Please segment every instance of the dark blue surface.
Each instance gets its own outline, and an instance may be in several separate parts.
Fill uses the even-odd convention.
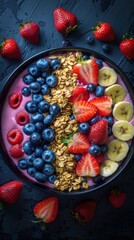
[[[38,52],[52,48],[62,47],[63,36],[55,30],[53,19],[53,10],[57,7],[61,6],[74,13],[78,17],[79,23],[78,29],[68,37],[73,46],[78,47],[85,47],[103,54],[113,60],[126,74],[134,85],[134,61],[127,61],[120,52],[119,45],[123,34],[130,31],[134,36],[134,1],[120,0],[62,0],[58,1],[54,0],[0,0],[0,42],[3,42],[3,37],[7,38],[11,37],[17,41],[23,56],[21,61],[10,61],[0,58],[0,84],[3,84],[15,68],[24,61]],[[53,195],[49,192],[45,193],[37,190],[26,184],[19,200],[14,206],[7,207],[0,214],[0,240],[19,240],[24,239],[35,240],[39,239],[50,240],[108,240],[133,240],[134,231],[133,227],[134,217],[134,210],[133,206],[134,198],[134,166],[132,157],[131,162],[119,177],[113,182],[106,187],[95,192],[78,197],[59,197],[60,201],[60,212],[55,222],[48,225],[46,231],[41,231],[39,227],[32,224],[33,214],[33,206],[39,201],[47,197]],[[112,50],[110,54],[104,53],[102,49],[102,43],[96,40],[93,45],[88,45],[86,41],[88,36],[92,36],[91,27],[95,26],[98,21],[105,21],[111,23],[116,32],[117,38],[115,43],[110,44]],[[97,202],[97,209],[96,214],[90,223],[84,226],[80,226],[71,216],[71,208],[78,202],[85,199],[95,199]],[[25,42],[20,36],[18,32],[19,24],[31,19],[39,24],[41,32],[40,35],[40,45],[34,46]],[[127,192],[127,198],[126,203],[121,209],[115,210],[108,202],[108,193],[112,186],[118,186],[122,189]],[[0,168],[0,184],[18,178],[11,171],[1,157]]]

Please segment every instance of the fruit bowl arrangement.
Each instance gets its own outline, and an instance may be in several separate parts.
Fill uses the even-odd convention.
[[[122,71],[111,61],[105,57],[95,52],[81,48],[62,48],[42,52],[34,56],[23,63],[14,71],[2,88],[0,96],[1,111],[0,120],[1,150],[3,157],[11,168],[18,176],[42,190],[50,190],[58,193],[70,195],[86,193],[97,189],[107,184],[120,174],[130,160],[134,151],[133,147],[134,125],[134,110],[133,112],[134,98],[133,87]]]

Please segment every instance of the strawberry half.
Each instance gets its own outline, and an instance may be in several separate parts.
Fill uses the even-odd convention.
[[[15,180],[13,181],[11,181],[2,185],[0,188],[0,201],[4,202],[2,203],[10,204],[14,204],[18,198],[23,187],[23,183],[19,181]]]
[[[84,101],[77,101],[74,103],[73,110],[73,111],[76,121],[81,122],[85,122],[89,120],[97,113],[97,109],[95,105],[88,103],[90,102]]]
[[[107,139],[108,135],[108,122],[105,120],[101,120],[91,126],[90,129],[89,133],[88,134],[88,138],[91,143],[97,144],[101,145],[105,143]]]
[[[89,200],[76,204],[72,210],[72,213],[74,217],[75,217],[78,222],[82,224],[83,223],[88,223],[93,217],[95,213],[96,209],[96,202],[92,200],[92,201],[90,200]]]
[[[50,197],[36,204],[33,211],[34,211],[34,214],[37,218],[38,219],[46,223],[50,223],[54,221],[55,220],[58,213],[59,203],[59,201],[57,197]]]
[[[76,174],[79,176],[83,176],[83,177],[85,176],[94,177],[98,175],[100,171],[100,168],[98,163],[95,157],[90,154],[91,153],[88,153],[84,154],[82,158],[78,163],[76,167]]]
[[[103,96],[99,97],[96,97],[88,102],[91,104],[92,104],[97,107],[98,111],[96,112],[101,116],[109,116],[111,114],[112,110],[112,99],[108,96]]]
[[[88,101],[90,95],[87,89],[82,87],[78,87],[73,91],[72,96],[67,100],[70,102],[80,101],[83,100]]]
[[[78,75],[78,80],[85,85],[92,83],[97,86],[98,84],[99,67],[95,60],[96,59],[89,59],[89,60],[81,62],[81,63],[76,64],[73,68],[73,72]]]
[[[68,146],[68,150],[70,153],[74,153],[78,154],[85,153],[87,152],[90,146],[88,139],[86,135],[81,133],[75,133],[73,136],[72,140],[69,144]]]

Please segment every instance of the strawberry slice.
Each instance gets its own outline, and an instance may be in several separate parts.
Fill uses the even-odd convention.
[[[98,114],[102,116],[109,116],[111,114],[112,108],[112,101],[111,97],[107,96],[102,96],[100,97],[96,97],[88,102],[91,104],[92,104],[97,107],[98,111]]]
[[[90,60],[83,61],[77,64],[73,67],[73,72],[78,75],[78,80],[85,85],[92,83],[97,86],[98,84],[98,79],[99,69],[98,65],[95,60],[96,59],[88,59]]]
[[[97,144],[101,145],[105,143],[107,139],[108,135],[108,122],[105,120],[100,120],[100,121],[92,125],[88,134],[88,138],[91,143]]]
[[[91,119],[97,112],[97,107],[96,109],[95,105],[88,103],[90,102],[84,101],[76,101],[74,104],[73,109],[74,107],[74,114],[76,121],[81,122],[85,122]]]
[[[74,153],[78,154],[85,153],[87,152],[90,146],[88,139],[86,135],[81,133],[75,133],[73,136],[72,140],[69,144],[68,146],[68,150],[70,153]]]
[[[94,177],[98,175],[100,171],[100,168],[98,163],[95,157],[90,154],[91,153],[88,153],[84,154],[82,158],[78,163],[76,167],[76,174],[79,176],[83,176],[83,177],[85,176]]]
[[[83,100],[88,101],[90,95],[89,94],[88,90],[85,88],[81,87],[77,87],[73,92],[72,95],[68,100],[69,102],[73,102]]]
[[[59,203],[59,201],[57,197],[50,197],[36,204],[33,211],[34,211],[34,215],[39,219],[46,223],[49,223],[54,221],[55,220],[58,213]]]

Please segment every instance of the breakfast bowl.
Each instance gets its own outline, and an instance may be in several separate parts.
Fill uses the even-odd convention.
[[[133,110],[134,100],[134,93],[132,84],[127,77],[119,67],[106,57],[96,52],[82,48],[61,48],[44,51],[35,55],[24,62],[11,74],[5,83],[1,86],[0,99],[0,136],[1,140],[0,145],[2,157],[13,172],[23,180],[42,191],[50,191],[58,194],[67,195],[78,195],[94,191],[106,185],[115,179],[125,168],[131,159],[134,152],[133,143],[134,145],[134,114]]]

